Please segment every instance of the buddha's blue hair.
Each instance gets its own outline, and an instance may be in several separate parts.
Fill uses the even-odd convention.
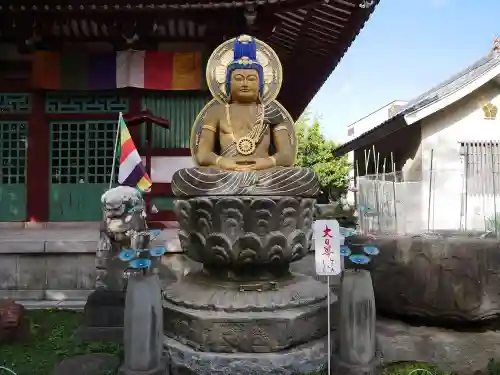
[[[234,45],[234,54],[233,61],[228,65],[226,76],[226,92],[228,96],[230,94],[231,76],[232,72],[237,69],[253,69],[257,71],[259,79],[259,96],[262,96],[264,88],[264,74],[262,65],[257,61],[256,52],[257,51],[255,39],[247,36],[241,36],[236,38]]]

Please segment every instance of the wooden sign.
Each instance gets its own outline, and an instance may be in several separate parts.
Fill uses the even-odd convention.
[[[340,228],[338,222],[335,220],[318,220],[314,222],[315,259],[316,274],[327,276],[340,274],[342,270],[340,251],[341,241],[344,237],[340,235]]]

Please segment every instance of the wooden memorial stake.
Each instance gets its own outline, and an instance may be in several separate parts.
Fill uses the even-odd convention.
[[[130,276],[127,287],[126,296],[124,324],[124,363],[118,375],[164,375],[166,370],[166,358],[162,355],[163,345],[163,316],[161,290],[158,275],[150,273]]]
[[[331,374],[331,359],[332,355],[331,342],[331,299],[330,276],[341,274],[340,244],[341,246],[339,223],[335,220],[316,220],[314,224],[315,256],[315,266],[317,275],[327,276],[327,286],[328,290],[327,299],[327,311],[328,327],[327,342],[328,364],[328,374]]]
[[[340,299],[339,341],[338,339],[339,351],[335,363],[335,374],[344,375],[370,375],[375,374],[378,363],[376,355],[376,334],[375,330],[376,320],[376,314],[374,292],[370,272],[366,270],[348,269],[343,272]]]
[[[376,374],[379,363],[376,347],[376,310],[374,292],[370,268],[370,257],[378,254],[378,248],[367,244],[373,236],[361,236],[354,234],[347,236],[344,240],[342,251],[345,268],[342,275],[340,297],[340,305],[338,329],[338,345],[339,349],[334,358],[334,374],[339,375],[371,375]]]

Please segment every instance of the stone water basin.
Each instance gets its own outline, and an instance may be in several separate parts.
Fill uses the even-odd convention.
[[[428,324],[476,322],[498,318],[500,314],[500,239],[484,237],[479,233],[459,233],[443,232],[416,236],[406,235],[386,236],[378,234],[375,244],[380,250],[380,254],[373,259],[372,273],[378,313],[400,317],[416,317]]]

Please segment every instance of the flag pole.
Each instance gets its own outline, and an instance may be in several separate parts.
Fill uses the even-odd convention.
[[[115,169],[116,167],[116,159],[117,149],[120,131],[120,121],[122,118],[122,112],[119,112],[119,117],[117,125],[117,129],[116,134],[114,146],[113,157],[112,165],[111,174],[109,185],[109,189],[113,188],[112,187]]]

